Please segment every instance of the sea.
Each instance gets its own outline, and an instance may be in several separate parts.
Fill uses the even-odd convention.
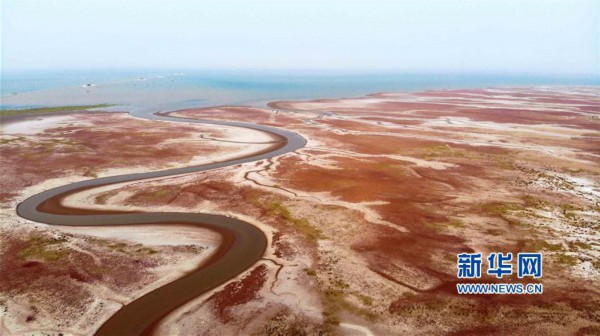
[[[125,70],[47,70],[2,72],[0,79],[0,109],[20,109],[55,106],[113,104],[116,110],[140,111],[149,112],[178,110],[185,108],[230,105],[264,106],[268,101],[283,100],[305,100],[309,99],[354,97],[379,92],[410,92],[427,90],[516,86],[600,86],[600,79],[596,76],[560,76],[516,74],[421,73],[386,71],[374,71],[352,72],[313,70],[152,70],[129,69]]]

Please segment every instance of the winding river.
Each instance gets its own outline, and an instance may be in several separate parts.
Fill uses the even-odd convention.
[[[141,173],[127,174],[82,181],[54,188],[32,196],[18,205],[17,212],[21,217],[37,222],[53,225],[74,226],[111,226],[152,224],[165,225],[180,224],[193,225],[214,230],[222,236],[222,242],[214,254],[197,269],[186,275],[146,294],[124,306],[113,315],[96,331],[96,335],[136,335],[151,334],[160,321],[169,313],[193,299],[222,284],[243,272],[253,265],[262,257],[267,246],[267,239],[261,229],[241,220],[220,215],[176,212],[106,211],[66,207],[60,201],[69,195],[89,189],[112,184],[212,170],[218,168],[267,159],[300,149],[305,146],[306,140],[297,133],[268,126],[239,122],[229,122],[173,117],[166,113],[137,113],[131,114],[136,117],[155,120],[229,126],[246,128],[266,132],[278,139],[271,147],[263,151],[235,159],[208,164]]]

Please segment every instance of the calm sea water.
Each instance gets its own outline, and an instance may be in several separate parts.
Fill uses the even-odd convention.
[[[417,91],[431,89],[469,88],[497,86],[564,85],[600,85],[600,79],[595,77],[565,77],[509,75],[435,74],[385,72],[358,73],[298,71],[158,71],[123,70],[119,71],[47,71],[2,73],[0,91],[2,97],[0,104],[2,109],[50,106],[100,104],[106,103],[119,105],[120,109],[153,111],[217,105],[251,105],[258,106],[272,100],[350,97],[385,91]]]

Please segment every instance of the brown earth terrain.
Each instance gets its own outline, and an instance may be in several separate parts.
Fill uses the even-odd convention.
[[[65,203],[89,208],[205,212],[235,216],[264,230],[271,244],[263,259],[247,272],[173,312],[156,331],[160,334],[254,334],[258,335],[317,334],[551,334],[600,334],[600,92],[597,88],[573,87],[567,88],[507,88],[372,94],[361,98],[269,103],[270,108],[222,107],[179,111],[171,115],[203,119],[231,120],[271,125],[298,132],[308,140],[306,148],[277,158],[206,172],[105,187],[68,197]],[[1,328],[13,334],[30,331],[86,333],[98,326],[89,321],[92,312],[105,316],[116,309],[114,296],[96,297],[104,288],[120,293],[123,303],[182,270],[159,268],[166,263],[181,263],[218,243],[207,233],[198,234],[196,244],[146,246],[123,237],[91,237],[94,231],[68,232],[28,224],[13,215],[15,202],[44,188],[95,174],[101,176],[125,169],[142,171],[189,164],[210,156],[239,153],[249,145],[222,141],[264,142],[260,135],[241,134],[223,129],[138,120],[122,114],[85,114],[62,120],[33,134],[2,134],[2,171],[3,209],[1,272],[12,276],[0,279],[0,306],[5,307]],[[516,274],[499,279],[485,275],[478,282],[543,283],[542,295],[457,295],[457,277],[456,254],[466,252],[542,252],[544,257],[542,279],[518,279]],[[61,312],[84,312],[88,318],[69,324]],[[124,270],[137,270],[122,277]],[[176,234],[161,232],[161,238]],[[59,296],[68,290],[73,296]]]

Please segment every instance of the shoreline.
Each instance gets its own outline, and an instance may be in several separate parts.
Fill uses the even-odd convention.
[[[47,117],[66,116],[76,114],[86,113],[90,114],[95,113],[122,113],[127,114],[127,112],[115,111],[105,111],[99,110],[95,111],[83,110],[77,110],[75,111],[65,111],[45,113],[37,113],[25,114],[10,116],[4,116],[0,117],[0,125],[3,126],[23,121],[34,120],[43,117]]]

